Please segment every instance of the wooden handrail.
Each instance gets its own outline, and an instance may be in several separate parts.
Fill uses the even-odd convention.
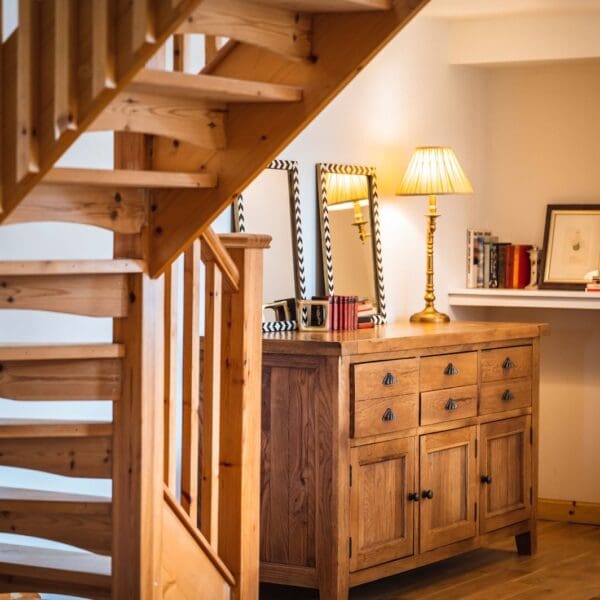
[[[225,564],[219,557],[211,545],[197,528],[172,494],[169,489],[165,486],[163,490],[163,497],[169,507],[181,522],[222,576],[232,587],[237,584],[234,577]]]
[[[269,247],[272,237],[268,235],[260,234],[231,233],[233,234],[222,234],[218,236],[223,245],[227,249],[240,248],[244,248],[248,249],[252,248],[259,249],[265,249]]]
[[[230,291],[237,292],[239,289],[240,276],[239,271],[235,263],[223,245],[219,236],[217,236],[213,229],[209,227],[205,230],[201,236],[201,247],[202,259],[204,262],[212,260],[216,262]]]

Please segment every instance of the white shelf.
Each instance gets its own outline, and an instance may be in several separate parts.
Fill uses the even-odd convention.
[[[450,306],[507,307],[540,308],[571,309],[600,310],[600,293],[580,291],[505,289],[464,289],[451,289],[448,294]]]

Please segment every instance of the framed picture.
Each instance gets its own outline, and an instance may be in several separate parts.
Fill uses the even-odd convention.
[[[600,267],[600,205],[570,205],[548,205],[545,225],[544,246],[545,251],[542,258],[541,279],[540,287],[547,289],[561,289],[582,290]]]

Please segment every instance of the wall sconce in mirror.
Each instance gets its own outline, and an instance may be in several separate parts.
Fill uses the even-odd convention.
[[[360,239],[363,243],[371,234],[368,230],[369,221],[364,217],[363,207],[369,207],[369,188],[367,176],[352,174],[330,173],[325,173],[328,205],[330,212],[342,210],[353,210],[353,219],[352,226],[356,227]]]
[[[248,232],[268,234],[272,236],[271,246],[264,254],[263,293],[263,332],[290,331],[298,328],[296,299],[306,299],[306,293],[298,169],[297,161],[275,160],[250,184],[238,198],[234,207],[235,232]]]
[[[376,171],[371,167],[321,163],[317,165],[317,173],[325,295],[339,295],[358,296],[367,305],[372,305],[372,310],[365,311],[371,323],[377,324],[386,323],[386,313],[378,206]]]

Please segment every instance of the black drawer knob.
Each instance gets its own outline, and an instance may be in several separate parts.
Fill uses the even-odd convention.
[[[382,417],[383,422],[384,421],[392,421],[396,418],[394,413],[392,409],[391,408],[387,408],[384,413]]]
[[[445,406],[445,409],[449,411],[452,411],[457,409],[458,408],[458,404],[455,400],[451,399],[449,399]]]
[[[516,364],[509,358],[511,357],[507,357],[503,363],[502,368],[506,370],[512,369],[516,368]]]
[[[492,477],[489,475],[483,475],[485,476],[481,476],[481,482],[485,484],[491,484],[492,482]]]
[[[383,380],[383,385],[389,386],[390,385],[395,385],[397,382],[396,378],[393,374],[388,372],[385,376]]]
[[[507,389],[503,392],[502,396],[502,400],[505,401],[510,401],[514,399],[515,398],[514,394],[509,390],[511,389]]]
[[[432,499],[433,497],[433,491],[431,490],[424,490],[422,493],[422,497],[425,499]]]
[[[444,375],[450,375],[448,376],[457,375],[458,373],[458,369],[451,363],[449,363],[445,369],[444,371]]]
[[[408,500],[411,501],[415,502],[419,502],[419,493],[417,492],[412,492],[408,494]]]

